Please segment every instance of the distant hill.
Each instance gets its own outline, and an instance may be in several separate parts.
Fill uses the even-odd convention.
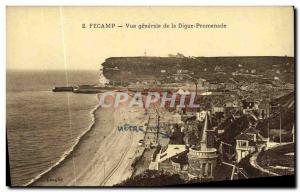
[[[294,68],[294,57],[264,56],[246,56],[244,57],[172,57],[115,57],[107,58],[103,64],[103,73],[105,77],[111,80],[118,81],[139,78],[160,79],[167,75],[172,75],[178,73],[184,73],[191,74],[195,77],[201,77],[216,72],[220,72],[231,73],[237,71],[244,73],[251,73],[251,69],[254,74],[265,74],[267,73],[274,74],[278,73],[293,74]]]

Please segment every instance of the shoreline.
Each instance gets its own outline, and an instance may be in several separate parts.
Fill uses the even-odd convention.
[[[102,108],[98,105],[93,108],[94,121],[92,125],[81,135],[80,139],[76,139],[76,143],[69,154],[63,156],[63,160],[58,163],[47,172],[42,175],[30,184],[30,186],[86,186],[113,185],[131,176],[132,174],[131,165],[135,156],[139,139],[143,138],[143,134],[127,133],[121,133],[117,131],[117,126],[122,123],[130,123],[135,124],[141,121],[141,125],[145,119],[143,110],[131,111],[133,110],[123,106],[116,108]],[[97,94],[97,98],[99,99],[99,94]],[[131,113],[130,117],[127,113]],[[141,117],[137,119],[140,115]]]
[[[100,108],[100,104],[98,94],[96,94],[97,103],[94,108],[91,109],[89,113],[90,113],[92,119],[91,122],[87,128],[76,138],[75,142],[70,149],[64,152],[61,157],[57,162],[47,169],[39,174],[28,182],[23,185],[24,186],[29,186],[33,184],[46,174],[49,172],[50,172],[58,166],[67,158],[71,155],[74,150],[76,150],[76,147],[84,136],[92,129],[96,121],[95,114],[96,111]],[[68,92],[67,94],[69,94]]]

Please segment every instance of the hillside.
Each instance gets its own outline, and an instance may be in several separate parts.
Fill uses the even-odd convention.
[[[113,57],[106,59],[103,64],[103,73],[106,78],[115,81],[127,81],[131,79],[154,79],[158,80],[165,77],[167,75],[171,75],[181,73],[190,74],[197,78],[204,77],[217,72],[230,73],[238,71],[242,73],[265,74],[281,76],[284,80],[286,77],[293,76],[294,66],[294,57],[260,56],[259,57],[253,56],[250,57],[173,57]],[[293,82],[293,79],[288,80]]]

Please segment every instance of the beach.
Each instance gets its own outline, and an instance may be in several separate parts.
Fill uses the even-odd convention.
[[[120,132],[117,127],[126,124],[124,123],[136,126],[143,126],[147,121],[147,114],[146,116],[143,108],[135,107],[128,108],[126,104],[120,106],[117,108],[101,108],[99,105],[94,112],[94,123],[91,127],[82,137],[71,153],[55,167],[30,184],[32,186],[111,186],[120,182],[130,177],[134,171],[131,166],[139,152],[138,141],[144,137],[144,132],[129,132],[131,131]]]
[[[80,140],[81,136],[89,130],[94,121],[94,116],[92,113],[99,103],[96,94],[74,94],[70,92],[52,92],[53,85],[64,85],[66,80],[65,75],[65,71],[51,71],[47,70],[43,71],[34,70],[24,71],[17,71],[13,70],[7,72],[7,85],[6,102],[7,108],[6,113],[7,143],[9,155],[9,159],[10,175],[12,186],[23,186],[47,172],[61,162],[69,153]],[[82,83],[90,84],[96,81],[99,75],[97,71],[68,71],[68,75],[70,84],[74,85]]]

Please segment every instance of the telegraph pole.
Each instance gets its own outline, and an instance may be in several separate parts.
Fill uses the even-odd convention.
[[[268,137],[270,140],[270,130],[269,132],[270,126],[270,118],[268,116]]]
[[[295,141],[295,134],[294,125],[293,123],[292,136],[293,134],[292,140],[293,144]]]
[[[282,124],[281,120],[282,122],[281,117],[281,111],[279,115],[280,115],[280,144],[282,141],[281,135],[282,133]]]
[[[195,79],[196,92],[196,99],[197,97],[197,91],[198,83]]]
[[[159,127],[160,121],[160,117],[157,111],[157,137],[156,135],[157,139],[157,144],[159,144]]]
[[[268,99],[269,97],[268,102],[268,109],[267,113],[268,123],[268,136],[270,142],[270,117],[271,115],[270,114],[272,110],[270,102],[271,101],[270,96],[270,92],[268,96],[269,96]]]

